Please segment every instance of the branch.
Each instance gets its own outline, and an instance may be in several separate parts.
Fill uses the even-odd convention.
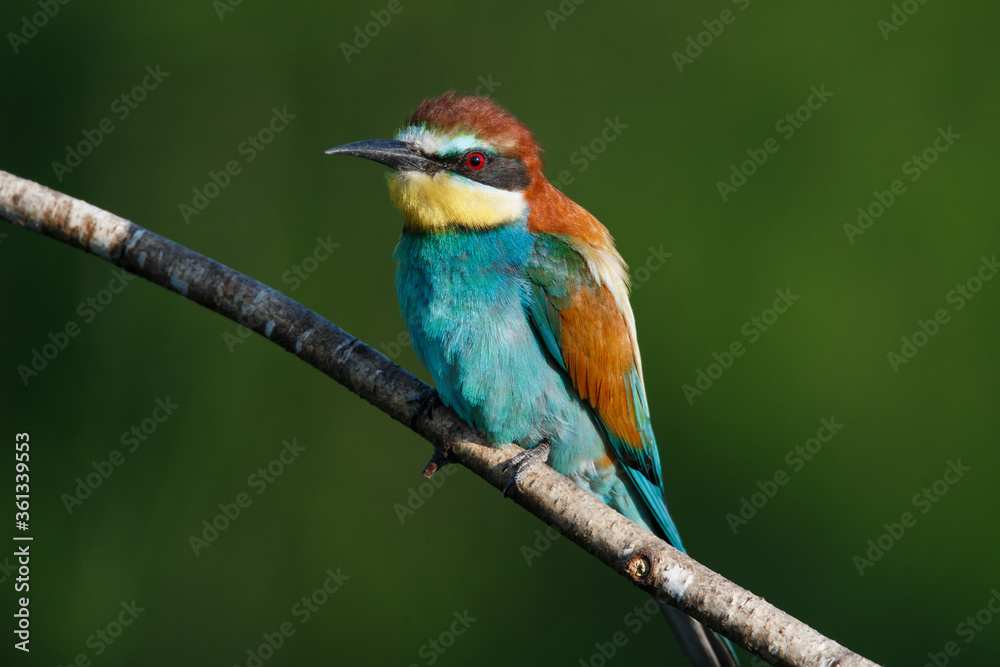
[[[434,444],[436,453],[424,472],[428,477],[444,462],[458,462],[500,490],[507,482],[502,465],[522,450],[516,446],[495,448],[451,411],[442,407],[429,416],[419,407],[429,387],[367,345],[277,291],[197,253],[97,207],[0,170],[0,217],[98,256],[149,281],[177,293],[260,334],[338,382]],[[526,476],[522,492],[512,494],[517,503],[592,554],[641,589],[691,615],[772,664],[793,667],[877,667],[872,662],[829,639],[807,625],[686,556],[646,530],[628,520],[549,467],[538,464]]]

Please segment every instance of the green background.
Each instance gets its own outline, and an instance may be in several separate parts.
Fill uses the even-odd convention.
[[[920,665],[955,641],[954,665],[992,665],[1000,645],[1000,619],[970,634],[958,625],[984,608],[998,587],[998,279],[987,283],[960,311],[946,297],[998,251],[997,4],[926,2],[886,39],[877,23],[894,13],[890,2],[562,3],[566,21],[552,22],[558,4],[405,2],[389,15],[385,3],[242,3],[221,15],[211,3],[70,2],[15,51],[8,36],[40,8],[35,2],[15,0],[1,8],[0,167],[98,205],[280,289],[426,379],[401,332],[389,258],[401,225],[377,164],[324,156],[323,149],[349,141],[390,137],[422,97],[484,85],[536,132],[551,176],[571,172],[563,190],[609,226],[640,287],[632,297],[669,502],[692,555],[855,651],[888,665]],[[463,469],[443,477],[431,494],[419,472],[432,451],[425,441],[259,336],[226,346],[235,324],[141,280],[134,280],[88,323],[77,307],[109,286],[111,265],[53,241],[0,222],[0,388],[3,494],[13,494],[13,437],[25,430],[31,437],[31,654],[11,650],[12,574],[0,570],[3,648],[11,664],[67,665],[81,652],[96,664],[247,664],[247,651],[288,620],[297,630],[265,664],[441,665],[602,665],[596,646],[623,630],[628,641],[607,664],[682,664],[665,623],[656,617],[635,633],[625,618],[645,597],[567,540],[539,541],[542,524]],[[242,491],[253,503],[197,557],[187,541]],[[27,386],[16,371],[71,321],[81,332]],[[61,498],[116,449],[125,461],[71,514]],[[911,360],[894,371],[887,357],[941,308],[950,318]],[[907,188],[852,244],[843,228],[898,178]],[[746,352],[690,403],[681,390],[736,340]],[[188,223],[178,209],[233,159],[242,170]],[[724,202],[717,185],[772,136],[780,147]],[[293,439],[306,449],[259,496],[247,480]],[[134,599],[144,611],[100,656],[87,639]],[[105,117],[115,128],[61,181],[53,167]],[[327,568],[350,577],[304,625],[292,605],[322,585]],[[780,470],[789,480],[735,533],[726,519]],[[855,561],[906,511],[916,522],[861,576]],[[179,407],[132,453],[119,440],[167,398]],[[932,145],[940,127],[961,135],[914,183],[902,168]],[[143,81],[147,65],[170,74],[124,119],[111,104]],[[771,305],[779,288],[800,298],[753,342],[741,329]],[[276,107],[295,116],[250,163],[238,147],[268,124]],[[844,427],[799,470],[785,456],[815,435],[824,417]],[[812,85],[834,94],[788,139],[774,125],[807,102]],[[912,499],[958,461],[971,469],[934,504],[915,506]],[[316,250],[318,237],[340,245],[298,286],[282,277]],[[476,621],[441,654],[423,647],[466,611]],[[349,62],[342,49],[373,19],[371,12],[392,18]],[[628,126],[591,161],[577,152],[600,137],[608,118]],[[705,47],[679,72],[674,56],[700,35]],[[401,521],[397,510],[422,492],[430,497]],[[728,8],[732,23],[712,23]],[[528,564],[524,548],[542,549]]]

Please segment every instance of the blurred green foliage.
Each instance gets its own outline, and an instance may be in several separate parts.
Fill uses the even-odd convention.
[[[401,224],[386,195],[380,166],[322,155],[325,148],[349,141],[389,137],[419,100],[450,88],[491,93],[533,128],[545,150],[548,174],[611,229],[637,283],[633,301],[671,508],[694,557],[879,663],[919,666],[955,641],[954,665],[991,665],[1000,646],[1000,623],[966,626],[1000,586],[997,561],[999,280],[974,283],[983,259],[998,254],[997,5],[990,3],[672,3],[308,3],[41,3],[15,0],[0,7],[3,107],[0,111],[0,167],[103,207],[282,290],[426,378],[401,333],[389,258]],[[542,525],[463,469],[441,477],[436,489],[419,476],[431,448],[406,429],[259,337],[239,338],[234,324],[138,279],[121,290],[108,263],[0,222],[0,383],[5,493],[13,494],[13,436],[25,430],[31,437],[31,654],[8,664],[69,664],[81,653],[95,665],[255,664],[247,655],[284,627],[296,630],[264,664],[438,665],[601,664],[597,647],[622,630],[629,640],[607,664],[680,664],[679,653],[660,618],[637,629],[625,619],[644,596],[565,540],[546,541]],[[189,540],[243,492],[250,505],[196,556]],[[80,330],[27,384],[18,371],[69,324]],[[64,498],[117,451],[123,462],[70,513]],[[328,571],[348,577],[303,621],[301,599],[322,587]],[[109,645],[94,633],[109,626],[132,600],[144,610]],[[1,601],[9,643],[14,576],[4,568]],[[260,486],[286,441],[305,448]],[[824,418],[844,425],[821,449],[810,442]],[[776,289],[799,296],[787,312],[771,317]],[[971,469],[953,484],[940,483],[950,460]],[[874,214],[863,234],[848,233],[860,206]],[[684,394],[701,371],[716,378],[702,395]],[[858,562],[880,540],[888,549],[859,575]],[[922,347],[894,369],[888,354],[905,352],[903,337]],[[980,290],[960,308],[948,294],[959,285]],[[924,339],[920,329],[942,308],[948,319]],[[759,505],[746,524],[732,522],[744,501]],[[913,518],[899,539],[886,532],[907,511]],[[611,142],[596,142],[609,121],[625,125]],[[939,128],[959,135],[936,156]],[[285,116],[281,131],[262,134],[277,112]]]

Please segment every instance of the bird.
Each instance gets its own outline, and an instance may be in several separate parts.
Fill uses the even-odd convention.
[[[532,131],[492,98],[450,92],[422,100],[393,138],[359,141],[327,149],[326,154],[357,156],[392,168],[387,178],[390,198],[403,215],[403,229],[394,253],[396,293],[414,351],[432,377],[440,400],[497,446],[514,442],[526,450],[514,460],[510,481],[517,489],[531,466],[543,461],[609,506],[684,552],[684,546],[664,499],[663,476],[647,403],[626,265],[605,225],[551,184],[544,175],[540,147]],[[728,667],[739,664],[730,643],[679,610],[659,602],[684,656],[694,667]]]

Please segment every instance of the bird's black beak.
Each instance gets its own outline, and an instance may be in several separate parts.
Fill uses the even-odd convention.
[[[425,156],[412,144],[397,140],[366,140],[347,144],[329,149],[325,152],[330,155],[339,154],[351,155],[369,159],[386,165],[398,171],[417,171],[430,172],[440,170],[440,165]]]

